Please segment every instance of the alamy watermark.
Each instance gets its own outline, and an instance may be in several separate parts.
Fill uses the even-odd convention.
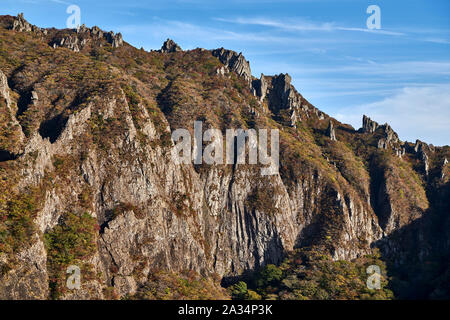
[[[66,12],[66,13],[71,15],[67,18],[66,23],[67,28],[72,29],[76,29],[80,27],[81,25],[81,10],[79,6],[75,5],[71,5],[67,7]]]
[[[212,165],[229,164],[246,164],[246,151],[248,148],[248,164],[254,165],[258,163],[265,166],[261,170],[261,176],[278,174],[279,164],[279,131],[275,129],[270,130],[270,156],[268,153],[268,129],[260,129],[227,129],[225,137],[225,146],[222,132],[217,129],[208,129],[203,133],[203,121],[194,121],[194,137],[193,142],[190,132],[186,129],[178,129],[172,132],[172,136],[175,146],[172,150],[172,159],[177,164],[188,164],[192,162],[195,164],[200,164],[204,163]],[[203,150],[203,142],[209,142],[209,143]],[[225,160],[224,157],[224,148],[225,150]]]
[[[67,268],[66,273],[71,275],[67,278],[66,285],[68,289],[73,290],[75,289],[78,290],[81,288],[81,272],[79,267],[75,265],[71,265]]]
[[[381,288],[381,268],[377,265],[371,265],[367,267],[366,272],[366,273],[370,275],[367,279],[366,284],[368,289],[370,289],[375,290],[373,289],[380,290]]]
[[[377,5],[371,5],[366,9],[367,14],[371,14],[367,19],[366,24],[368,29],[371,30],[377,29],[381,29],[381,10],[379,6]]]

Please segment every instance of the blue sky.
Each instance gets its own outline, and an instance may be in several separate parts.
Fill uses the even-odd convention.
[[[71,3],[81,7],[81,22],[89,26],[97,25],[103,29],[123,32],[124,40],[135,46],[147,49],[158,49],[166,38],[172,38],[184,49],[225,47],[243,53],[250,62],[253,75],[289,73],[297,90],[315,106],[340,120],[359,128],[363,113],[381,123],[389,122],[403,140],[414,141],[418,139],[437,145],[450,145],[450,0],[370,0],[345,0],[341,1],[323,0],[224,0],[218,1],[182,0],[149,1],[129,0],[125,1],[10,0],[0,0],[0,14],[15,14],[22,11],[30,22],[42,27],[64,28],[68,17],[66,9]],[[381,30],[367,30],[366,21],[369,16],[366,12],[368,5],[378,5],[381,10]]]

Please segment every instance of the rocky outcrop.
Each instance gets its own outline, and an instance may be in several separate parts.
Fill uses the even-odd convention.
[[[373,133],[376,131],[379,126],[377,122],[373,121],[368,117],[365,115],[363,115],[363,125],[361,129],[361,132],[366,133]]]
[[[429,146],[425,143],[417,139],[414,147],[414,151],[415,151],[418,158],[422,161],[423,165],[423,170],[426,175],[428,175],[430,167],[429,158],[429,157],[428,153],[432,152]]]
[[[4,73],[0,70],[0,97],[4,99],[8,108],[10,108],[11,104],[10,94],[10,90],[9,88],[7,79]]]
[[[79,52],[85,48],[87,44],[95,42],[100,46],[102,46],[102,40],[109,44],[114,48],[122,47],[124,43],[121,33],[116,34],[112,31],[108,32],[105,32],[95,26],[91,28],[87,28],[84,24],[79,27],[72,33],[68,35],[66,33],[58,34],[51,38],[50,44],[53,48],[64,47],[69,49],[75,52]]]
[[[171,39],[167,39],[163,44],[160,50],[159,51],[163,53],[169,53],[178,52],[182,51],[181,47]]]
[[[336,141],[335,129],[334,128],[333,123],[330,119],[329,125],[327,129],[326,134],[332,141]]]
[[[228,67],[229,70],[234,72],[245,79],[246,81],[250,82],[252,78],[250,66],[249,62],[245,58],[241,53],[237,54],[237,53],[231,50],[227,50],[223,48],[219,48],[211,51],[212,55],[218,58],[224,65]]]
[[[23,13],[21,13],[17,15],[13,21],[13,23],[10,27],[12,31],[13,30],[19,32],[31,32],[40,33],[44,35],[48,34],[47,33],[47,29],[43,29],[31,24],[24,18]]]
[[[12,30],[20,32],[30,32],[33,30],[33,26],[24,19],[23,13],[19,13],[17,17],[13,24],[12,29]]]
[[[85,43],[83,41],[79,42],[79,38],[75,36],[66,36],[68,37],[61,38],[58,43],[58,41],[53,42],[52,46],[54,47],[52,48],[64,47],[69,49],[75,52],[79,52],[80,50],[80,45],[82,49]]]
[[[111,32],[106,33],[105,37],[107,41],[107,42],[111,44],[113,48],[117,48],[123,46],[123,38],[121,33],[117,33],[116,35],[113,31],[109,31]],[[92,33],[92,30],[91,31]]]
[[[447,174],[448,166],[448,162],[447,158],[444,158],[443,163],[442,161],[441,174],[441,180],[445,180],[447,175],[446,172]]]
[[[69,34],[66,31],[61,33],[52,29],[43,29],[30,24],[24,17],[22,12],[14,19],[10,28],[15,31],[20,32],[33,32],[38,34],[45,38],[48,38],[48,44],[54,48],[64,47],[76,52],[81,51],[89,42],[102,40],[109,44],[114,48],[122,47],[124,43],[121,33],[116,34],[112,31],[108,32],[104,32],[96,26],[88,29],[85,25],[79,26]]]
[[[12,30],[20,32],[30,32],[33,30],[33,26],[24,19],[23,13],[20,13],[14,21],[14,22],[12,26]]]
[[[49,292],[47,268],[46,264],[47,256],[43,241],[36,233],[33,237],[34,243],[31,247],[27,248],[15,257],[14,262],[15,267],[4,275],[0,274],[1,283],[0,284],[0,297],[4,300],[43,300],[48,299]],[[7,262],[5,257],[0,251],[0,266]]]
[[[296,127],[298,121],[302,121],[302,118],[306,118],[315,117],[320,120],[325,119],[324,114],[308,103],[308,101],[302,97],[291,83],[291,77],[287,74],[281,74],[274,76],[265,76],[262,73],[260,79],[256,79],[252,81],[252,87],[254,95],[258,97],[261,103],[266,100],[270,111],[277,117],[280,117],[283,112],[287,111],[289,119],[285,119],[291,127]]]
[[[10,90],[7,79],[4,73],[0,69],[0,131],[3,135],[0,135],[0,162],[13,159],[22,152],[24,136],[19,123],[16,117],[17,111],[17,105],[13,103],[10,93]]]
[[[381,136],[377,143],[377,147],[380,149],[387,149],[389,148],[394,149],[396,154],[400,157],[404,152],[398,145],[400,141],[396,132],[391,128],[389,124],[380,125],[376,122],[372,120],[368,117],[364,115],[363,118],[363,125],[359,132],[371,134],[377,133],[377,132],[381,134]]]
[[[256,79],[252,81],[252,87],[254,91],[254,95],[255,95],[260,98],[260,102],[263,102],[266,96],[268,87],[268,84],[264,75],[265,74],[261,74],[260,78],[261,79],[257,80]]]

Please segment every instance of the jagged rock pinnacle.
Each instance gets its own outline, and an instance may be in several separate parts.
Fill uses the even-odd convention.
[[[18,14],[16,19],[13,24],[12,29],[12,30],[20,32],[28,32],[32,31],[32,25],[26,21],[23,15],[23,13],[19,13],[21,14]]]
[[[363,125],[359,132],[365,133],[369,133],[371,134],[377,132],[381,133],[384,137],[378,140],[377,148],[382,149],[387,149],[390,147],[394,148],[394,145],[400,142],[397,133],[393,130],[389,124],[385,123],[384,125],[380,125],[365,115],[363,115]],[[399,154],[403,153],[401,149]]]
[[[363,115],[363,121],[362,132],[367,133],[372,133],[376,131],[376,130],[379,126],[377,122],[373,121],[368,117],[365,115]]]
[[[15,18],[13,23],[10,27],[10,29],[19,32],[41,32],[46,35],[47,31],[48,30],[42,29],[31,24],[25,19],[23,13],[19,13]]]
[[[326,133],[329,138],[333,141],[336,141],[337,140],[335,135],[335,131],[332,120],[330,118],[328,129],[327,127],[327,131]]]
[[[181,47],[171,39],[167,39],[162,46],[160,50],[160,52],[165,53],[179,52],[182,51]]]
[[[243,77],[250,82],[252,78],[250,66],[249,62],[245,59],[242,53],[237,54],[237,53],[231,50],[227,50],[223,48],[212,50],[212,55],[216,57],[225,65],[232,71],[236,72],[239,76]]]
[[[423,169],[426,175],[428,175],[430,166],[429,159],[427,152],[431,152],[429,146],[425,143],[419,140],[416,140],[414,150],[421,161],[423,161]]]

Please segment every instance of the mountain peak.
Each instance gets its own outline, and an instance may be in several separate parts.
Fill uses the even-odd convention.
[[[29,23],[24,17],[23,13],[19,13],[16,17],[13,17],[12,22],[9,27],[9,29],[19,32],[42,32],[46,33],[45,30]]]
[[[160,50],[160,52],[165,53],[169,53],[178,52],[182,51],[182,48],[175,42],[171,39],[167,39],[163,44]]]
[[[239,54],[236,52],[231,50],[225,49],[223,47],[211,51],[213,56],[217,57],[223,64],[227,66],[230,70],[235,72],[249,82],[251,81],[252,77],[251,71],[250,64],[240,52]]]

